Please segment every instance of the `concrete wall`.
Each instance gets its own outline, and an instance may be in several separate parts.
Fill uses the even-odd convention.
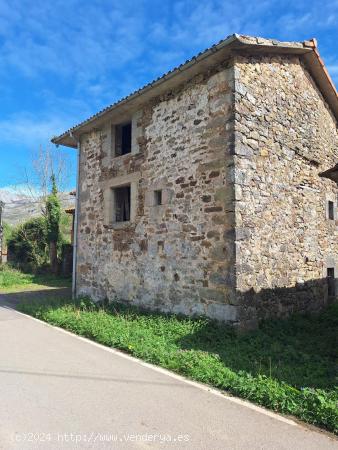
[[[242,320],[253,321],[258,317],[284,316],[292,312],[318,309],[327,302],[326,268],[337,266],[338,258],[338,242],[337,221],[327,219],[327,201],[332,199],[337,208],[337,189],[334,182],[318,177],[319,173],[335,165],[338,158],[338,146],[336,122],[309,74],[296,57],[254,57],[238,56],[235,65],[236,91],[235,151],[236,181],[236,254],[238,302],[246,307],[242,309]]]
[[[96,299],[106,298],[121,300],[165,311],[188,314],[202,314],[233,322],[237,321],[237,307],[233,305],[235,300],[234,257],[233,157],[231,153],[233,146],[233,93],[234,83],[232,62],[226,62],[221,66],[198,76],[185,85],[146,105],[141,110],[130,112],[133,123],[133,154],[113,158],[111,123],[81,138],[80,204],[78,246],[78,295],[89,295]],[[132,187],[132,218],[129,224],[114,224],[111,218],[111,188],[129,182]],[[163,190],[163,206],[154,206],[154,190]]]

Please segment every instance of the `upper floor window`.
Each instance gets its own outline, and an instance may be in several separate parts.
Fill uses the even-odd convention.
[[[128,123],[120,124],[115,126],[115,149],[114,156],[118,156],[125,155],[131,153],[132,147],[132,122],[126,122]]]

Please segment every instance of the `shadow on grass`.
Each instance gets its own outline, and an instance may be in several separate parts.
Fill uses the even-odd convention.
[[[202,351],[212,355],[217,355],[224,366],[236,372],[244,371],[254,376],[259,374],[268,376],[298,388],[306,387],[333,390],[337,385],[338,367],[337,363],[338,351],[338,304],[331,305],[318,315],[295,315],[285,320],[269,320],[262,322],[258,330],[242,335],[236,334],[234,330],[228,326],[205,318],[197,319],[191,319],[165,314],[151,312],[120,304],[115,303],[103,306],[106,313],[122,319],[128,326],[140,329],[142,339],[155,341],[158,334],[168,346],[175,345],[178,351]],[[56,309],[63,305],[69,304],[75,306],[73,302],[67,298],[67,291],[60,298],[47,302],[51,309]],[[89,299],[79,299],[75,305],[81,309],[92,312],[98,309]],[[46,304],[45,293],[40,299],[32,293],[35,303]]]
[[[28,291],[24,291],[5,293],[0,293],[0,305],[6,305],[15,308],[19,305],[39,305],[41,306],[46,304],[51,305],[56,308],[61,303],[68,303],[71,296],[71,289],[68,287],[57,287],[53,288],[51,285],[51,289],[44,289]]]
[[[223,325],[211,322],[207,323],[197,331],[180,339],[179,345],[186,349],[197,349],[218,355],[225,366],[235,371],[245,371],[254,376],[259,374],[274,378],[298,388],[306,387],[327,389],[331,390],[337,388],[338,376],[338,304],[330,299],[331,304],[319,313],[314,312],[316,307],[321,307],[325,304],[328,288],[328,279],[314,279],[298,286],[269,289],[264,289],[259,292],[252,290],[239,294],[241,304],[256,308],[263,317],[267,310],[273,318],[290,311],[295,311],[289,318],[262,321],[257,330],[244,335],[237,335]],[[309,314],[297,314],[297,308],[301,311],[313,311]],[[336,279],[331,281],[336,285]],[[318,299],[322,299],[321,305]]]
[[[182,350],[197,350],[217,355],[225,366],[236,372],[244,371],[254,376],[259,375],[265,375],[299,388],[307,387],[331,390],[338,389],[338,302],[326,307],[322,312],[314,314],[294,314],[287,318],[262,321],[258,329],[244,334],[239,334],[228,325],[205,318],[196,319],[151,312],[133,307],[123,305],[110,305],[109,309],[113,314],[117,313],[126,317],[141,315],[156,318],[175,318],[179,321],[196,322],[198,326],[190,326],[186,328],[193,331],[177,338],[175,344]],[[282,298],[280,294],[276,296],[278,300]],[[266,300],[259,298],[259,302]],[[168,335],[172,332],[168,329]]]
[[[227,325],[206,318],[196,319],[198,325],[193,327],[193,332],[177,339],[175,344],[182,350],[197,350],[217,355],[226,367],[236,372],[244,371],[254,376],[259,375],[265,375],[299,388],[306,387],[330,390],[337,389],[338,381],[338,304],[336,303],[325,308],[321,313],[313,314],[295,314],[286,319],[266,320],[262,322],[257,330],[242,334],[236,333],[234,329]],[[179,321],[194,321],[194,319],[151,312],[123,305],[111,305],[109,308],[112,314],[124,315],[128,321],[131,315],[139,315],[151,317],[175,318]]]
[[[71,287],[71,277],[64,277],[58,276],[48,273],[39,273],[25,272],[7,264],[5,265],[0,265],[0,292],[11,292],[28,291],[43,288],[41,287],[52,288]]]
[[[298,388],[305,387],[328,389],[334,389],[337,385],[338,367],[337,363],[338,353],[338,304],[326,309],[323,313],[313,316],[296,315],[284,320],[271,320],[263,322],[257,330],[244,335],[237,335],[231,330],[219,324],[210,322],[194,333],[181,338],[178,344],[185,349],[196,349],[218,355],[225,366],[235,371],[245,371],[254,376],[260,374],[275,378]]]
[[[71,277],[62,277],[49,274],[37,274],[32,276],[32,283],[34,284],[43,285],[49,287],[63,288],[71,287]]]

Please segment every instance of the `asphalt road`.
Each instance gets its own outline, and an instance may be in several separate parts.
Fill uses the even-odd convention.
[[[37,321],[1,305],[0,295],[0,448],[5,450],[16,449],[146,449],[241,449],[291,449],[338,449],[338,441],[324,433],[303,426],[235,399],[231,399],[157,369],[152,368],[126,356],[102,347]]]

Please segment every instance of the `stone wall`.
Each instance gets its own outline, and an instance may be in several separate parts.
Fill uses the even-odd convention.
[[[335,165],[338,158],[338,146],[336,122],[309,74],[297,57],[249,56],[242,55],[236,58],[235,67],[236,100],[235,139],[236,251],[236,264],[237,300],[242,306],[242,320],[254,323],[257,317],[284,316],[292,312],[318,309],[327,302],[326,268],[336,266],[338,259],[338,244],[337,221],[327,219],[326,208],[328,200],[332,200],[337,207],[337,189],[334,182],[318,177],[319,173]]]
[[[118,300],[164,311],[187,314],[201,314],[247,327],[256,325],[259,318],[286,316],[292,312],[317,310],[327,303],[326,270],[333,266],[337,277],[337,221],[327,219],[327,204],[329,199],[337,205],[337,188],[333,182],[320,178],[318,174],[334,165],[338,158],[336,122],[309,74],[296,56],[253,56],[237,55],[231,60],[196,77],[186,84],[130,113],[133,131],[133,154],[113,157],[111,123],[81,138],[79,229],[78,234],[77,294],[100,299]],[[111,188],[127,183],[131,185],[133,207],[131,224],[111,224]],[[162,189],[163,205],[154,205],[154,190]]]
[[[235,323],[238,319],[236,302],[234,272],[234,228],[233,149],[233,94],[234,82],[232,61],[203,74],[132,113],[133,119],[133,130],[137,130],[137,152],[115,158],[111,154],[111,124],[82,137],[81,142],[77,293],[99,299],[106,298],[129,302],[150,308],[187,314],[202,314]],[[114,227],[109,221],[109,189],[116,184],[116,180],[132,183],[135,205],[134,218],[131,224]],[[154,189],[163,189],[163,206],[154,206]]]

